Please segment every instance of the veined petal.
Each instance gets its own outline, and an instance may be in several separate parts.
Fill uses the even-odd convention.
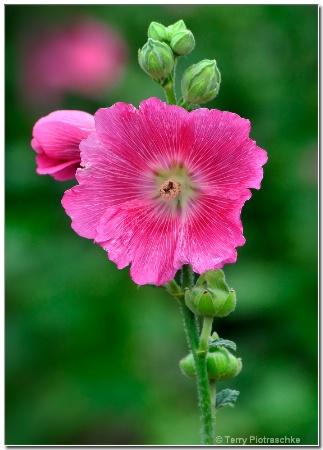
[[[245,244],[245,239],[242,234],[242,226],[240,218],[240,214],[241,208],[244,203],[252,195],[247,190],[244,195],[239,199],[232,200],[208,196],[202,196],[192,205],[186,215],[182,220],[182,224],[176,249],[174,259],[174,264],[178,269],[184,264],[190,264],[195,272],[200,274],[208,270],[222,268],[224,264],[236,262],[237,254],[235,247]]]
[[[96,129],[99,139],[103,142],[124,161],[140,170],[151,170],[157,167],[163,169],[169,168],[173,164],[182,160],[183,149],[190,145],[191,137],[191,130],[186,121],[190,113],[175,105],[169,106],[154,97],[141,103],[139,110],[130,105],[123,103],[118,103],[109,108],[101,109],[95,114]]]
[[[151,183],[151,179],[146,177],[144,172],[137,169],[124,161],[104,143],[102,143],[96,134],[92,134],[80,144],[81,151],[82,165],[85,167],[76,171],[76,179],[80,184],[65,192],[62,203],[67,213],[72,219],[72,228],[80,235],[87,238],[94,238],[96,234],[96,228],[102,216],[109,207],[118,206],[135,199],[140,201],[145,197],[145,193]]]
[[[159,209],[153,204],[146,202],[135,201],[124,203],[117,208],[108,208],[97,227],[96,232],[95,242],[101,245],[108,253],[109,258],[117,264],[118,268],[123,268],[131,262],[131,275],[134,281],[140,285],[150,283],[160,285],[175,277],[176,270],[173,266],[173,259],[178,233],[179,217],[173,214],[167,209]]]
[[[195,174],[197,180],[208,192],[212,192],[216,195],[222,192],[226,198],[230,194],[234,197],[238,195],[238,191],[247,187],[259,189],[261,180],[263,175],[262,166],[267,160],[267,152],[256,146],[255,142],[249,138],[250,122],[234,113],[203,109],[190,112],[190,124],[194,132],[194,140],[188,152],[186,160],[188,165]]]
[[[52,158],[61,159],[74,159],[79,156],[79,143],[88,136],[88,132],[80,129],[73,125],[60,122],[45,122],[35,126],[34,135],[46,155]]]
[[[55,179],[59,181],[63,181],[74,178],[76,171],[79,166],[80,160],[79,158],[74,160],[66,161],[59,161],[51,158],[44,154],[40,154],[36,156],[36,161],[38,165],[36,172],[41,175],[45,175],[46,174],[50,175]]]
[[[57,110],[43,117],[36,122],[35,126],[38,125],[50,122],[58,122],[72,125],[82,130],[87,131],[87,135],[88,134],[94,131],[94,116],[88,113],[83,111],[73,110]]]

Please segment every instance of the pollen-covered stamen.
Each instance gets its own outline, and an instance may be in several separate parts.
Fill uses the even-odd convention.
[[[177,182],[171,179],[169,179],[162,184],[159,191],[161,196],[167,200],[171,200],[177,198],[181,190],[180,183]]]

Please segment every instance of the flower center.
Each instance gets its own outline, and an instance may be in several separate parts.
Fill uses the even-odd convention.
[[[179,194],[181,191],[181,184],[171,179],[169,179],[162,184],[159,190],[161,196],[167,200],[171,200],[176,198]]]
[[[192,199],[198,195],[198,187],[191,174],[183,164],[179,164],[174,163],[171,167],[162,169],[158,168],[154,169],[151,174],[154,180],[153,189],[151,192],[153,198],[165,206],[165,204],[173,211],[185,210]]]

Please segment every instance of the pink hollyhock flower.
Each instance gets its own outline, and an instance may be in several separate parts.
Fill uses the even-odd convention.
[[[38,166],[36,171],[39,175],[48,174],[57,180],[62,181],[74,178],[76,170],[80,165],[80,152],[79,145],[82,140],[88,137],[89,134],[95,131],[94,117],[86,112],[78,111],[55,111],[37,121],[33,129],[33,138],[31,142],[31,147],[38,153],[36,160]]]
[[[121,79],[124,70],[126,55],[126,45],[118,34],[102,22],[90,19],[83,19],[55,29],[38,32],[23,43],[21,79],[23,93],[33,102],[40,103],[59,99],[65,91],[91,97],[101,95],[114,86]]]
[[[62,203],[72,220],[72,227],[81,236],[92,239],[106,250],[110,259],[121,269],[131,263],[131,276],[138,285],[152,283],[159,285],[171,280],[183,264],[190,264],[195,272],[202,273],[207,270],[221,268],[224,264],[235,262],[237,257],[236,247],[244,244],[240,214],[243,204],[252,196],[248,188],[259,189],[263,173],[262,166],[267,160],[266,152],[260,148],[249,137],[250,123],[236,114],[203,108],[189,112],[178,106],[169,106],[154,97],[142,102],[139,109],[124,103],[118,103],[109,108],[99,109],[95,115],[96,132],[80,143],[82,168],[77,170],[76,177],[80,184],[65,192]]]

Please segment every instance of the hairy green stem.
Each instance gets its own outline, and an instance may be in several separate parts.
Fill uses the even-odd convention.
[[[211,382],[210,380],[211,403],[212,411],[212,417],[215,422],[216,416],[216,383],[213,379]]]
[[[197,386],[199,398],[199,402],[201,418],[202,422],[202,444],[209,445],[214,444],[214,425],[212,416],[211,397],[208,374],[206,364],[206,353],[196,352],[198,353],[193,353],[195,362],[197,379]]]
[[[177,105],[177,101],[175,89],[175,82],[176,70],[177,62],[178,58],[176,56],[175,58],[173,70],[167,82],[163,85],[162,86],[165,92],[167,100],[168,105]]]
[[[185,291],[186,288],[192,288],[194,285],[194,274],[190,266],[188,265],[184,265],[181,270],[181,281],[182,287]]]
[[[176,105],[177,103],[174,87],[174,84],[172,80],[167,83],[168,84],[163,85],[163,88],[165,92],[167,100],[167,103],[170,105]]]
[[[181,271],[181,287],[173,280],[167,283],[163,286],[167,291],[178,300],[183,317],[184,327],[188,342],[189,348],[193,355],[196,372],[198,399],[202,424],[202,444],[209,445],[214,445],[214,427],[212,414],[211,397],[211,393],[206,364],[207,345],[208,339],[212,329],[212,318],[205,317],[200,341],[199,334],[199,328],[197,318],[186,305],[184,298],[186,289],[191,289],[194,285],[194,273],[189,265],[184,265]]]
[[[195,363],[197,384],[198,398],[200,411],[200,415],[202,423],[202,444],[214,444],[214,429],[212,416],[211,399],[210,389],[206,363],[206,353],[205,349],[201,351],[201,345],[198,336],[198,329],[196,316],[193,315],[184,302],[182,302],[182,310],[184,318],[184,324]],[[190,266],[184,264],[182,271],[182,288],[192,288],[194,283],[194,274]],[[204,328],[204,334],[209,333],[206,339],[206,342],[211,331],[208,319]]]
[[[202,423],[202,444],[206,445],[210,445],[214,444],[214,431],[212,415],[211,399],[208,375],[206,365],[206,352],[198,352],[199,341],[197,324],[196,322],[196,318],[186,305],[184,301],[180,301],[180,307],[183,314],[184,322],[184,327],[188,341],[189,347],[192,352],[195,364],[198,396],[198,400],[200,411],[200,416]]]
[[[214,431],[214,440],[216,436],[215,430],[216,428],[216,415],[217,411],[216,406],[216,381],[212,380],[210,382],[211,404],[211,407],[213,423]]]
[[[184,328],[187,338],[189,348],[192,352],[194,356],[199,344],[199,339],[198,326],[196,318],[194,315],[186,305],[184,300],[180,300],[179,303],[180,309],[183,315]]]

